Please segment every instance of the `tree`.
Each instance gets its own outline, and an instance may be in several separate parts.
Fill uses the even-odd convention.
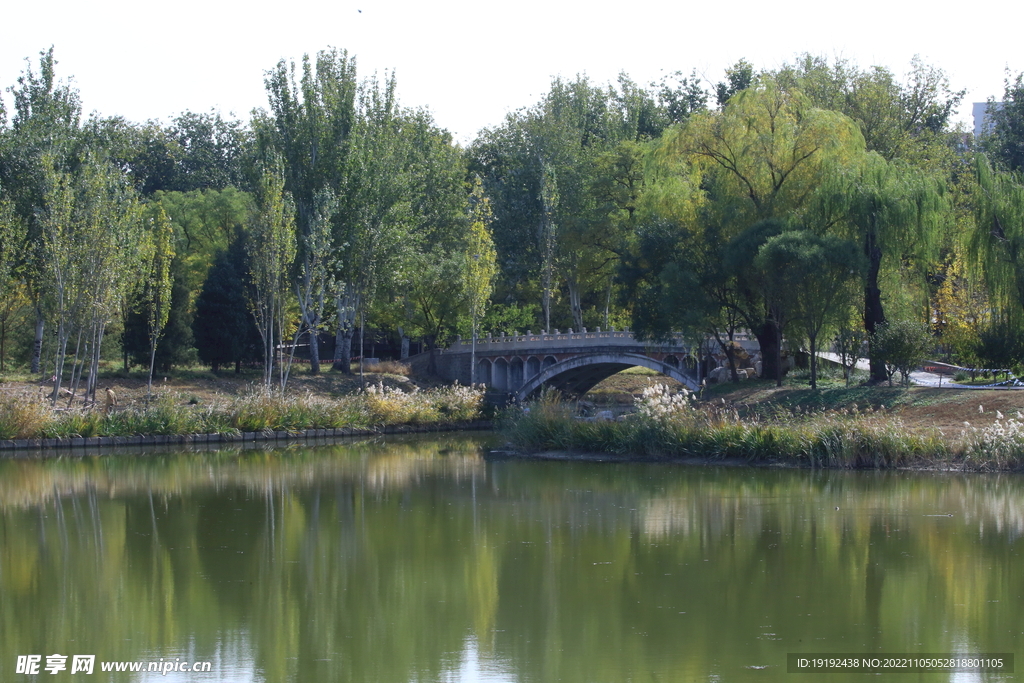
[[[705,265],[700,288],[715,298],[716,305],[697,307],[709,312],[727,309],[755,334],[762,349],[763,376],[781,378],[781,367],[777,366],[779,337],[776,323],[766,305],[761,279],[750,268],[750,259],[732,258],[733,271],[723,271],[724,260],[714,254],[717,245],[729,245],[762,220],[797,221],[810,212],[828,175],[851,164],[863,154],[863,139],[853,122],[841,114],[815,108],[803,94],[763,75],[754,85],[731,97],[722,111],[696,115],[684,126],[668,131],[659,150],[660,163],[674,169],[689,185],[701,188],[703,196],[694,215],[696,224],[692,232],[699,245],[689,250]],[[751,259],[761,244],[745,239],[754,248],[745,251]]]
[[[344,241],[332,241],[331,227],[339,206],[337,199],[345,190],[353,132],[358,128],[356,62],[346,52],[333,49],[318,52],[314,65],[307,54],[303,56],[301,83],[295,81],[295,64],[287,65],[283,59],[267,76],[265,81],[272,117],[258,127],[264,148],[274,149],[283,159],[286,189],[294,199],[296,210],[298,272],[294,274],[302,322],[299,334],[309,334],[312,374],[320,372],[318,333],[322,322],[325,301],[333,296],[328,275],[336,269],[332,262],[332,251],[345,247]]]
[[[889,163],[874,153],[867,153],[860,162],[831,176],[832,184],[822,192],[823,198],[846,217],[845,226],[849,238],[858,240],[862,245],[866,266],[864,285],[864,327],[869,339],[869,358],[873,380],[885,380],[887,376],[883,360],[871,349],[877,328],[886,321],[880,284],[880,276],[885,260],[896,259],[928,258],[933,252],[939,230],[944,223],[946,205],[941,184],[934,176],[900,163]]]
[[[684,78],[681,71],[675,71],[658,81],[650,84],[657,94],[659,104],[663,110],[668,124],[680,123],[688,119],[692,114],[706,110],[709,95],[700,84],[701,80],[695,70],[690,76]]]
[[[554,79],[548,92],[532,107],[509,114],[504,125],[484,132],[474,145],[471,170],[480,174],[494,210],[494,238],[502,275],[496,286],[495,299],[504,302],[533,300],[541,303],[541,328],[565,325],[579,330],[587,324],[588,310],[607,309],[618,255],[611,247],[622,250],[615,232],[622,222],[609,219],[608,213],[619,209],[608,201],[619,194],[610,190],[618,169],[613,161],[599,162],[603,155],[619,153],[623,160],[632,155],[626,143],[641,143],[662,130],[667,123],[666,114],[650,92],[643,91],[625,77],[619,77],[619,88],[596,86],[583,75],[571,81]],[[567,302],[567,309],[558,310],[560,301]]]
[[[470,225],[466,252],[465,281],[472,321],[471,370],[471,383],[475,385],[476,361],[475,353],[479,318],[485,313],[487,304],[490,297],[497,268],[495,247],[488,228],[491,217],[489,202],[484,195],[481,180],[476,177],[470,200]]]
[[[13,204],[15,213],[26,222],[24,278],[35,312],[36,324],[31,360],[31,372],[40,373],[45,322],[43,295],[46,275],[40,252],[44,241],[45,194],[53,189],[51,172],[72,173],[77,166],[79,158],[81,102],[78,91],[67,82],[58,82],[53,47],[40,53],[38,72],[28,63],[17,84],[9,89],[14,99],[14,110],[8,127],[5,116],[0,116],[0,184]]]
[[[150,228],[149,252],[147,260],[147,271],[142,284],[141,300],[146,314],[149,351],[149,369],[147,383],[147,402],[151,399],[153,371],[156,359],[157,343],[168,321],[171,299],[172,280],[171,273],[171,264],[175,255],[173,244],[173,228],[170,220],[162,208],[158,207],[149,218]]]
[[[749,88],[754,82],[755,76],[752,64],[742,58],[734,65],[726,69],[726,80],[716,84],[715,89],[716,100],[720,108],[724,108],[732,96]]]
[[[975,159],[976,193],[974,198],[975,214],[975,229],[970,236],[967,253],[974,263],[983,269],[989,293],[993,302],[1007,318],[1018,321],[1024,311],[1024,187],[1014,175],[993,170],[983,154]]]
[[[877,153],[888,161],[901,160],[929,168],[951,161],[953,147],[949,129],[950,120],[967,91],[951,91],[948,79],[942,70],[926,64],[918,57],[913,58],[906,79],[902,82],[888,68],[876,66],[864,70],[846,59],[837,59],[830,64],[827,59],[805,54],[793,65],[786,65],[777,72],[776,77],[785,82],[791,82],[809,97],[816,106],[843,113],[856,122],[865,140],[866,149]]]
[[[857,363],[863,356],[863,349],[866,339],[862,329],[858,326],[851,325],[848,316],[840,317],[839,328],[833,340],[833,348],[842,366],[847,387],[850,383],[852,373]]]
[[[1024,171],[1024,72],[1012,78],[1008,71],[1004,81],[1004,92],[1001,103],[989,99],[986,115],[991,123],[991,132],[982,138],[981,145],[995,164],[1008,171]]]
[[[926,358],[933,348],[934,340],[927,324],[909,320],[894,320],[879,325],[872,339],[873,353],[883,361],[890,387],[892,383],[892,377],[897,371],[901,374],[904,385],[909,386],[910,372]]]
[[[278,368],[280,390],[284,392],[287,375],[283,367],[282,344],[286,329],[290,288],[289,277],[295,257],[294,209],[290,197],[284,190],[283,168],[279,159],[263,166],[256,194],[256,208],[246,248],[249,265],[248,271],[249,285],[247,298],[263,343],[264,388],[270,392],[276,356]]]
[[[138,271],[139,207],[134,192],[123,173],[96,158],[86,158],[74,176],[52,166],[52,157],[44,156],[47,184],[43,200],[41,256],[45,275],[43,295],[56,319],[55,373],[52,401],[56,402],[60,392],[70,336],[76,335],[71,381],[73,396],[85,365],[78,360],[89,357],[90,371],[86,394],[94,397],[100,351],[106,326],[119,311],[128,288]]]
[[[863,260],[856,244],[832,235],[820,236],[806,230],[789,230],[770,238],[759,248],[753,263],[763,276],[770,309],[780,331],[787,320],[798,322],[809,343],[811,375],[810,381],[812,390],[817,388],[817,367],[818,337],[825,326],[845,313],[854,294],[852,284],[861,277]]]
[[[241,372],[241,363],[259,358],[259,335],[245,300],[245,276],[246,270],[244,233],[238,231],[230,246],[218,254],[196,300],[196,310],[192,325],[192,331],[199,358],[217,373],[222,365],[234,364],[236,374]]]
[[[337,358],[345,359],[341,369],[347,372],[355,327],[358,320],[360,371],[362,377],[366,318],[382,280],[389,279],[405,280],[402,271],[416,243],[411,237],[416,223],[413,202],[413,137],[406,133],[416,128],[415,115],[400,109],[396,97],[396,84],[393,76],[382,83],[370,78],[360,86],[359,105],[360,111],[346,170],[346,183],[341,194],[341,207],[335,222],[335,241],[344,247],[337,252],[338,331],[336,339]]]
[[[1009,370],[1020,364],[1024,358],[1024,332],[1019,325],[1005,318],[990,320],[980,332],[975,346],[973,350],[977,358],[983,363],[986,368],[994,370]]]
[[[24,242],[25,224],[15,213],[12,204],[0,197],[0,303],[0,364],[0,372],[5,371],[7,324],[12,314],[25,303],[24,292],[19,272],[24,263],[21,251],[25,246]]]
[[[957,363],[970,367],[976,367],[978,360],[976,352],[983,332],[992,318],[992,306],[984,286],[984,276],[978,277],[970,271],[970,267],[960,254],[951,254],[942,272],[942,280],[936,292],[934,311],[937,329],[942,343],[955,358]],[[975,269],[983,271],[981,264],[977,264]]]

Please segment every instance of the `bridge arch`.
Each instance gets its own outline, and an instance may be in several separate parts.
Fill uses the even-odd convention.
[[[692,391],[698,391],[698,386],[695,377],[678,368],[666,363],[638,353],[618,353],[607,352],[575,356],[550,365],[545,365],[538,374],[528,377],[525,383],[515,393],[517,400],[524,401],[546,384],[566,394],[575,395],[583,395],[602,380],[627,368],[638,366],[649,368],[678,381]]]
[[[491,369],[492,371],[492,364],[490,360],[485,358],[477,360],[477,371],[476,373],[477,383],[491,386],[493,383]]]
[[[492,373],[492,388],[499,391],[509,391],[509,365],[507,360],[499,357],[494,362],[491,369]]]

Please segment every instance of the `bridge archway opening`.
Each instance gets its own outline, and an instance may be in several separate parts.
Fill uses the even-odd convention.
[[[477,362],[476,383],[491,386],[493,382],[491,374],[492,367],[491,362],[487,359],[481,359]]]
[[[498,391],[509,391],[509,363],[503,358],[498,358],[494,363],[492,370],[492,388]]]
[[[567,395],[581,396],[606,378],[631,367],[646,367],[678,381],[692,391],[698,390],[696,375],[665,362],[637,353],[598,353],[577,356],[552,364],[544,365],[539,373],[527,379],[523,386],[515,393],[518,400],[526,400],[539,391],[543,385],[549,386]]]
[[[509,391],[513,391],[519,389],[522,385],[524,381],[524,363],[521,357],[513,357],[509,363],[508,375]]]
[[[539,373],[541,369],[541,361],[535,356],[531,356],[526,359],[524,380],[529,377],[532,377]]]

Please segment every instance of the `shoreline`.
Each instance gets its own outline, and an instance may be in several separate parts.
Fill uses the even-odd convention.
[[[152,435],[46,438],[7,440],[0,441],[0,458],[34,457],[48,451],[58,451],[62,456],[72,450],[71,455],[102,455],[96,449],[147,446],[175,446],[236,445],[276,443],[294,443],[310,441],[326,441],[340,438],[440,432],[486,431],[494,429],[491,420],[475,420],[466,422],[450,423],[384,425],[370,428],[354,427],[284,431],[265,430],[253,432],[191,434],[179,435]]]

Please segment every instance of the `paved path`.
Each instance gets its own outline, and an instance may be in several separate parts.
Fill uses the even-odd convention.
[[[920,371],[911,371],[910,376],[911,383],[916,385],[940,388],[979,389],[1001,388],[1012,389],[1019,389],[1024,387],[1010,386],[1005,386],[1001,384],[977,385],[963,385],[952,383],[949,377],[935,373]],[[819,352],[819,357],[838,363],[839,359],[838,354],[827,352]],[[869,361],[861,358],[856,365],[857,369],[869,370]]]

